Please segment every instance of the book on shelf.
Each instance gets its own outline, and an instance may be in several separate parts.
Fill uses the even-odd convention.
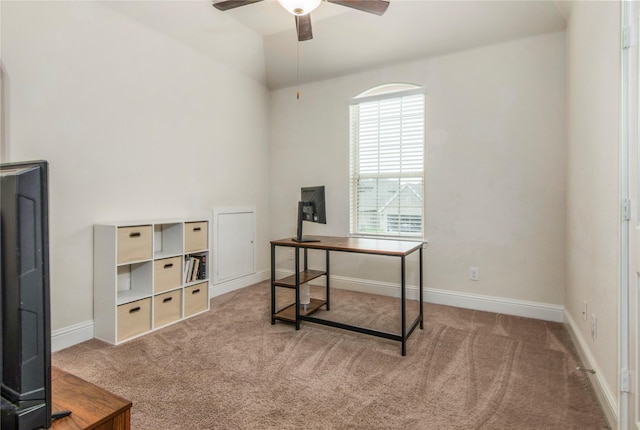
[[[197,279],[198,268],[200,264],[200,260],[198,257],[194,257],[193,271],[192,272],[190,280],[192,282]]]
[[[184,268],[183,279],[183,283],[188,283],[189,281],[189,274],[191,273],[193,261],[190,257],[185,257]]]
[[[207,259],[206,255],[203,255],[199,258],[201,258],[200,270],[198,275],[198,279],[202,280],[207,279],[206,267],[207,265],[206,259]]]
[[[193,282],[198,280],[202,280],[206,279],[207,273],[207,255],[192,255],[185,257],[185,261],[183,279],[184,283],[188,283]]]

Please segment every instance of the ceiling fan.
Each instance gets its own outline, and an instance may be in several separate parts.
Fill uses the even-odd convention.
[[[281,0],[277,0],[280,5],[295,16],[296,27],[298,36],[298,41],[305,41],[313,38],[310,16],[310,12],[317,8],[323,0]],[[389,0],[324,0],[328,2],[370,13],[378,15],[383,15],[386,11],[389,5]],[[223,11],[259,2],[264,0],[223,0],[212,4],[217,9]]]

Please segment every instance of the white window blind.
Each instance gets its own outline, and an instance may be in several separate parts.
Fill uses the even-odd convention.
[[[350,199],[351,234],[400,237],[423,237],[424,223],[424,144],[425,98],[422,90],[410,90],[354,99],[350,107],[351,172]]]

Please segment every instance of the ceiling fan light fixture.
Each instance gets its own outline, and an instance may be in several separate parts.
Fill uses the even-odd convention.
[[[280,5],[289,12],[294,15],[298,16],[307,15],[319,6],[322,0],[277,0]]]

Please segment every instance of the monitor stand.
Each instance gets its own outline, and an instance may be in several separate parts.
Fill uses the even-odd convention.
[[[304,207],[309,205],[309,202],[299,201],[298,206],[297,232],[296,237],[292,238],[293,241],[302,243],[309,242],[320,242],[319,239],[307,236],[303,236],[302,232],[303,228],[304,212]]]

